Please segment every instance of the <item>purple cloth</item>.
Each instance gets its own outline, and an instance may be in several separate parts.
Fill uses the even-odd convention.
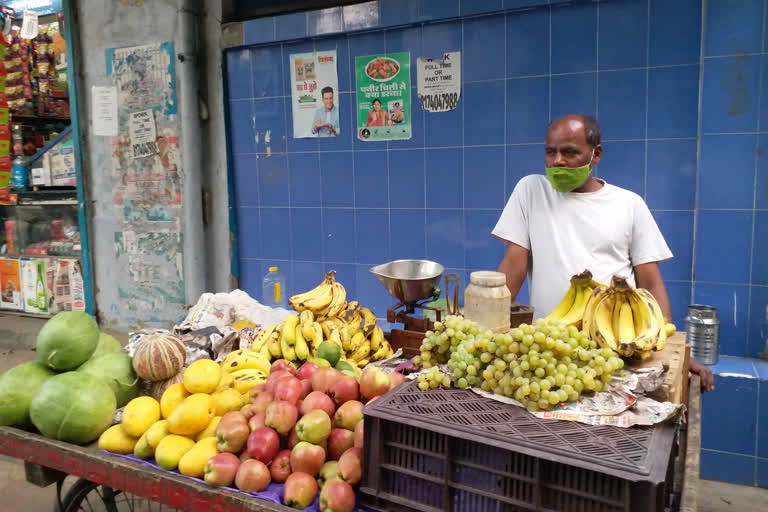
[[[222,487],[228,490],[257,498],[266,501],[283,505],[282,501],[284,486],[282,483],[270,483],[267,489],[261,492],[246,493],[234,487]],[[175,470],[169,471],[159,466],[154,459],[144,460],[131,455],[114,454],[101,449],[102,453],[116,457],[129,460],[138,464],[152,467],[161,471],[173,474],[182,477],[205,483],[205,481],[201,479],[184,475]],[[319,512],[319,492],[312,504],[303,510],[307,512]],[[368,512],[364,508],[356,507],[356,512]],[[359,497],[359,492],[355,494]]]

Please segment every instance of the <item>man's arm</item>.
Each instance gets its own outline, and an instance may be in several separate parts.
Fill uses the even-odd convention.
[[[505,254],[497,270],[505,274],[507,286],[509,289],[514,302],[526,277],[528,265],[529,254],[529,250],[512,242],[508,242]]]
[[[635,276],[637,287],[647,289],[654,297],[658,303],[666,320],[672,322],[671,311],[671,307],[658,265],[655,261],[634,267]],[[697,361],[693,357],[690,360],[690,371],[700,375],[702,389],[709,391],[714,390],[714,379],[711,370]]]
[[[635,266],[634,269],[636,283],[638,288],[643,288],[649,291],[659,304],[665,318],[668,322],[672,321],[670,304],[657,262],[652,262]]]

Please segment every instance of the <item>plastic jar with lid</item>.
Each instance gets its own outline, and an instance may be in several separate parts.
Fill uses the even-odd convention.
[[[465,289],[464,300],[464,314],[465,318],[475,321],[486,329],[490,329],[496,332],[507,332],[510,328],[511,294],[506,285],[506,277],[503,273],[491,271],[477,271],[471,273],[469,286]]]

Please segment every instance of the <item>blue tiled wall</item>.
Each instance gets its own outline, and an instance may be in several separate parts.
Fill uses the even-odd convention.
[[[766,348],[766,335],[759,326],[765,319],[768,297],[768,170],[765,152],[768,147],[768,140],[763,134],[768,128],[768,107],[767,82],[765,21],[766,3],[762,0],[746,0],[735,2],[709,0],[704,35],[701,115],[701,161],[698,180],[698,219],[696,230],[694,300],[718,306],[721,322],[721,353],[739,356],[756,356]]]
[[[306,290],[320,281],[324,270],[334,269],[350,294],[382,316],[394,301],[368,271],[371,265],[401,258],[429,258],[442,263],[466,282],[470,271],[497,268],[504,247],[489,234],[516,182],[526,174],[542,172],[544,127],[552,119],[568,113],[594,114],[602,124],[605,154],[596,175],[643,196],[676,257],[661,266],[677,325],[682,327],[687,305],[693,301],[717,306],[721,320],[721,353],[733,356],[755,355],[764,349],[761,330],[768,298],[768,98],[766,31],[767,0],[621,0],[563,2],[552,0],[380,0],[346,7],[247,22],[244,26],[245,47],[226,51],[230,143],[239,227],[241,286],[258,298],[266,268],[277,263],[286,275],[289,293]],[[462,50],[463,68],[461,99],[455,112],[440,114],[425,113],[413,93],[414,137],[409,141],[364,143],[355,139],[352,114],[355,56],[408,50],[412,60]],[[715,367],[717,390],[705,395],[702,477],[768,487],[768,366],[756,361],[726,357]],[[287,66],[289,54],[331,48],[338,49],[342,135],[334,140],[293,139]],[[264,133],[271,132],[271,156],[267,157]],[[517,299],[528,301],[526,286]]]
[[[368,271],[371,265],[399,258],[432,258],[466,279],[472,270],[497,268],[504,247],[489,234],[519,177],[542,171],[544,130],[550,119],[572,112],[596,115],[603,125],[605,156],[596,173],[607,181],[636,191],[648,201],[677,258],[663,266],[678,325],[690,300],[696,180],[697,125],[701,12],[697,1],[669,2],[626,0],[598,3],[576,1],[562,7],[532,0],[468,2],[388,0],[245,23],[245,43],[261,45],[227,51],[230,134],[240,238],[241,287],[259,297],[260,281],[268,266],[278,264],[286,273],[289,292],[306,289],[321,278],[323,270],[335,268],[345,286],[382,316],[393,301]],[[463,57],[462,96],[456,111],[443,114],[424,113],[414,94],[414,137],[409,141],[373,143],[356,140],[352,115],[354,56],[408,50],[412,59],[460,49]],[[338,49],[342,135],[336,140],[292,139],[287,62],[290,53],[334,48]],[[264,131],[271,130],[271,157],[265,156]],[[528,301],[526,285],[517,299]]]
[[[701,477],[705,479],[724,481],[738,484],[768,487],[768,381],[768,363],[758,360],[722,355],[718,363],[712,367],[715,374],[715,391],[703,394]]]

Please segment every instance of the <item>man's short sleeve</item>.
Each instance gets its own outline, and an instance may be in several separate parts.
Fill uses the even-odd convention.
[[[632,228],[632,233],[630,251],[630,261],[633,266],[654,262],[661,262],[672,258],[673,254],[670,250],[652,215],[644,201],[639,197],[637,197],[634,206],[634,220]]]
[[[529,216],[526,180],[524,177],[516,186],[505,207],[495,227],[492,231],[492,235],[504,242],[510,242],[529,250],[531,248],[529,232]]]

